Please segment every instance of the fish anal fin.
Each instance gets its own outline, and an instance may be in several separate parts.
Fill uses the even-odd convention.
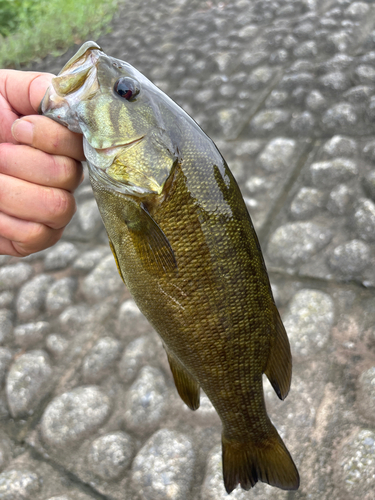
[[[177,358],[170,353],[171,352],[166,351],[167,353],[169,363],[176,387],[177,391],[181,398],[184,402],[191,410],[195,410],[199,408],[200,402],[200,385],[186,369]]]
[[[272,427],[273,431],[264,443],[256,443],[227,440],[223,434],[222,439],[222,450],[223,472],[224,484],[228,495],[239,483],[244,490],[248,490],[254,486],[258,480],[279,488],[286,490],[296,490],[299,486],[299,476],[298,471],[289,453],[282,440],[273,426]]]
[[[125,281],[123,277],[122,273],[118,260],[116,252],[113,244],[111,240],[109,238],[109,245],[111,249],[113,255],[116,263],[117,269],[122,280],[125,284]]]
[[[140,260],[149,273],[155,275],[162,276],[170,272],[177,272],[177,262],[172,248],[167,237],[142,204],[135,204],[124,210],[125,220],[128,227],[135,249]]]
[[[279,398],[283,400],[287,395],[290,389],[292,370],[292,361],[289,341],[283,324],[276,306],[275,307],[275,320],[276,334],[267,363],[265,373]]]

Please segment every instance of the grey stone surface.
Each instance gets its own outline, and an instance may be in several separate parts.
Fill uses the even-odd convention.
[[[141,449],[135,458],[132,467],[132,476],[133,482],[142,500],[161,500],[167,498],[178,500],[186,498],[193,478],[193,467],[195,455],[191,441],[186,435],[166,429],[161,429],[150,438]]]
[[[100,437],[93,441],[89,450],[87,459],[92,472],[104,480],[110,480],[117,479],[130,466],[134,451],[134,444],[132,438],[127,434],[123,432],[115,432]]]
[[[5,500],[28,500],[34,498],[34,496],[40,489],[40,479],[36,473],[28,470],[11,470],[5,471],[0,474],[0,499]]]
[[[41,274],[36,276],[22,287],[17,298],[16,306],[19,317],[23,320],[29,320],[35,318],[38,314],[43,306],[49,287],[54,281],[52,277],[46,274]]]
[[[53,371],[50,365],[49,358],[46,352],[39,350],[35,350],[22,355],[14,361],[9,370],[6,381],[6,386],[7,398],[11,414],[15,418],[23,417],[31,414],[37,408],[39,403],[48,392],[50,388],[51,378]]]
[[[73,445],[92,433],[102,425],[109,415],[111,408],[111,402],[108,396],[97,386],[87,386],[85,387],[79,387],[63,394],[53,399],[47,407],[41,420],[41,429],[42,437],[48,445],[55,447],[64,447]]]
[[[215,141],[240,186],[262,246],[278,305],[290,337],[293,355],[293,377],[290,395],[281,403],[268,382],[264,382],[266,404],[270,416],[296,461],[302,479],[299,492],[285,492],[259,483],[250,493],[236,489],[229,497],[281,500],[373,499],[373,450],[369,440],[374,424],[373,368],[374,364],[375,210],[375,3],[344,0],[254,0],[214,1],[146,0],[142,3],[123,2],[112,20],[110,31],[96,40],[108,54],[130,62],[183,106]],[[177,395],[161,341],[140,312],[117,273],[87,176],[76,192],[78,210],[59,244],[23,259],[0,255],[0,379],[5,385],[0,393],[0,467],[5,475],[13,471],[28,471],[24,477],[37,472],[39,488],[26,495],[34,500],[132,500],[176,498],[208,500],[226,497],[221,478],[220,421],[208,398],[202,393],[199,411],[191,412]],[[11,369],[36,349],[45,349],[49,355],[51,388],[47,394],[43,385],[35,395],[36,405],[22,416],[13,418],[7,399],[6,381]],[[29,68],[57,73],[77,49],[76,45],[60,56],[50,56]],[[6,475],[7,494],[19,499],[20,479]],[[29,394],[43,371],[29,379],[24,369],[19,388]],[[65,287],[60,284],[76,282],[77,289]],[[131,434],[131,446],[126,446],[126,436]],[[42,332],[36,325],[49,324]]]

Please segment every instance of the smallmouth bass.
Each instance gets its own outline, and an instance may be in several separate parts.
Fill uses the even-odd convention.
[[[289,342],[273,298],[259,243],[240,191],[226,163],[214,144],[189,115],[131,65],[108,56],[93,42],[86,42],[53,80],[40,106],[41,113],[83,135],[84,151],[88,163],[91,183],[121,277],[128,287],[140,309],[162,338],[177,390],[183,401],[194,411],[199,407],[200,386],[206,392],[222,421],[223,478],[228,494],[239,484],[247,491],[259,480],[283,489],[298,489],[299,483],[298,472],[288,451],[266,413],[261,374],[266,374],[280,399],[287,397],[290,386],[292,366]]]

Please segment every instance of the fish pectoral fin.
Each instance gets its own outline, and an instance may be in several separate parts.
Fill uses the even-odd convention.
[[[184,402],[191,410],[195,410],[199,408],[200,402],[200,385],[175,356],[174,356],[166,349],[167,356],[177,390],[181,398]]]
[[[109,238],[109,245],[111,249],[112,253],[114,257],[117,268],[117,269],[122,280],[125,283],[124,277],[123,277],[122,273],[117,256],[114,246],[111,240]]]
[[[265,373],[278,396],[281,400],[285,399],[290,389],[292,370],[292,360],[289,341],[283,324],[276,306],[275,307],[276,336],[269,356]]]
[[[151,274],[162,276],[167,273],[177,271],[177,262],[173,251],[167,237],[142,204],[135,204],[138,208],[132,207],[131,217],[125,220],[140,261]]]

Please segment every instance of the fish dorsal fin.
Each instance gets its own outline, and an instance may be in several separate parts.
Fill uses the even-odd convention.
[[[149,273],[160,276],[170,272],[177,272],[177,264],[175,256],[167,237],[162,230],[154,220],[143,205],[132,201],[124,210],[124,218],[128,228],[136,251],[140,260]]]
[[[265,373],[279,398],[283,400],[287,395],[290,389],[292,370],[292,361],[290,347],[288,337],[276,306],[274,306],[274,313],[276,330],[276,334],[267,363],[267,367]]]
[[[167,356],[177,390],[181,398],[184,402],[191,410],[195,410],[199,408],[200,402],[200,385],[186,369],[177,358],[173,355],[166,349]]]

